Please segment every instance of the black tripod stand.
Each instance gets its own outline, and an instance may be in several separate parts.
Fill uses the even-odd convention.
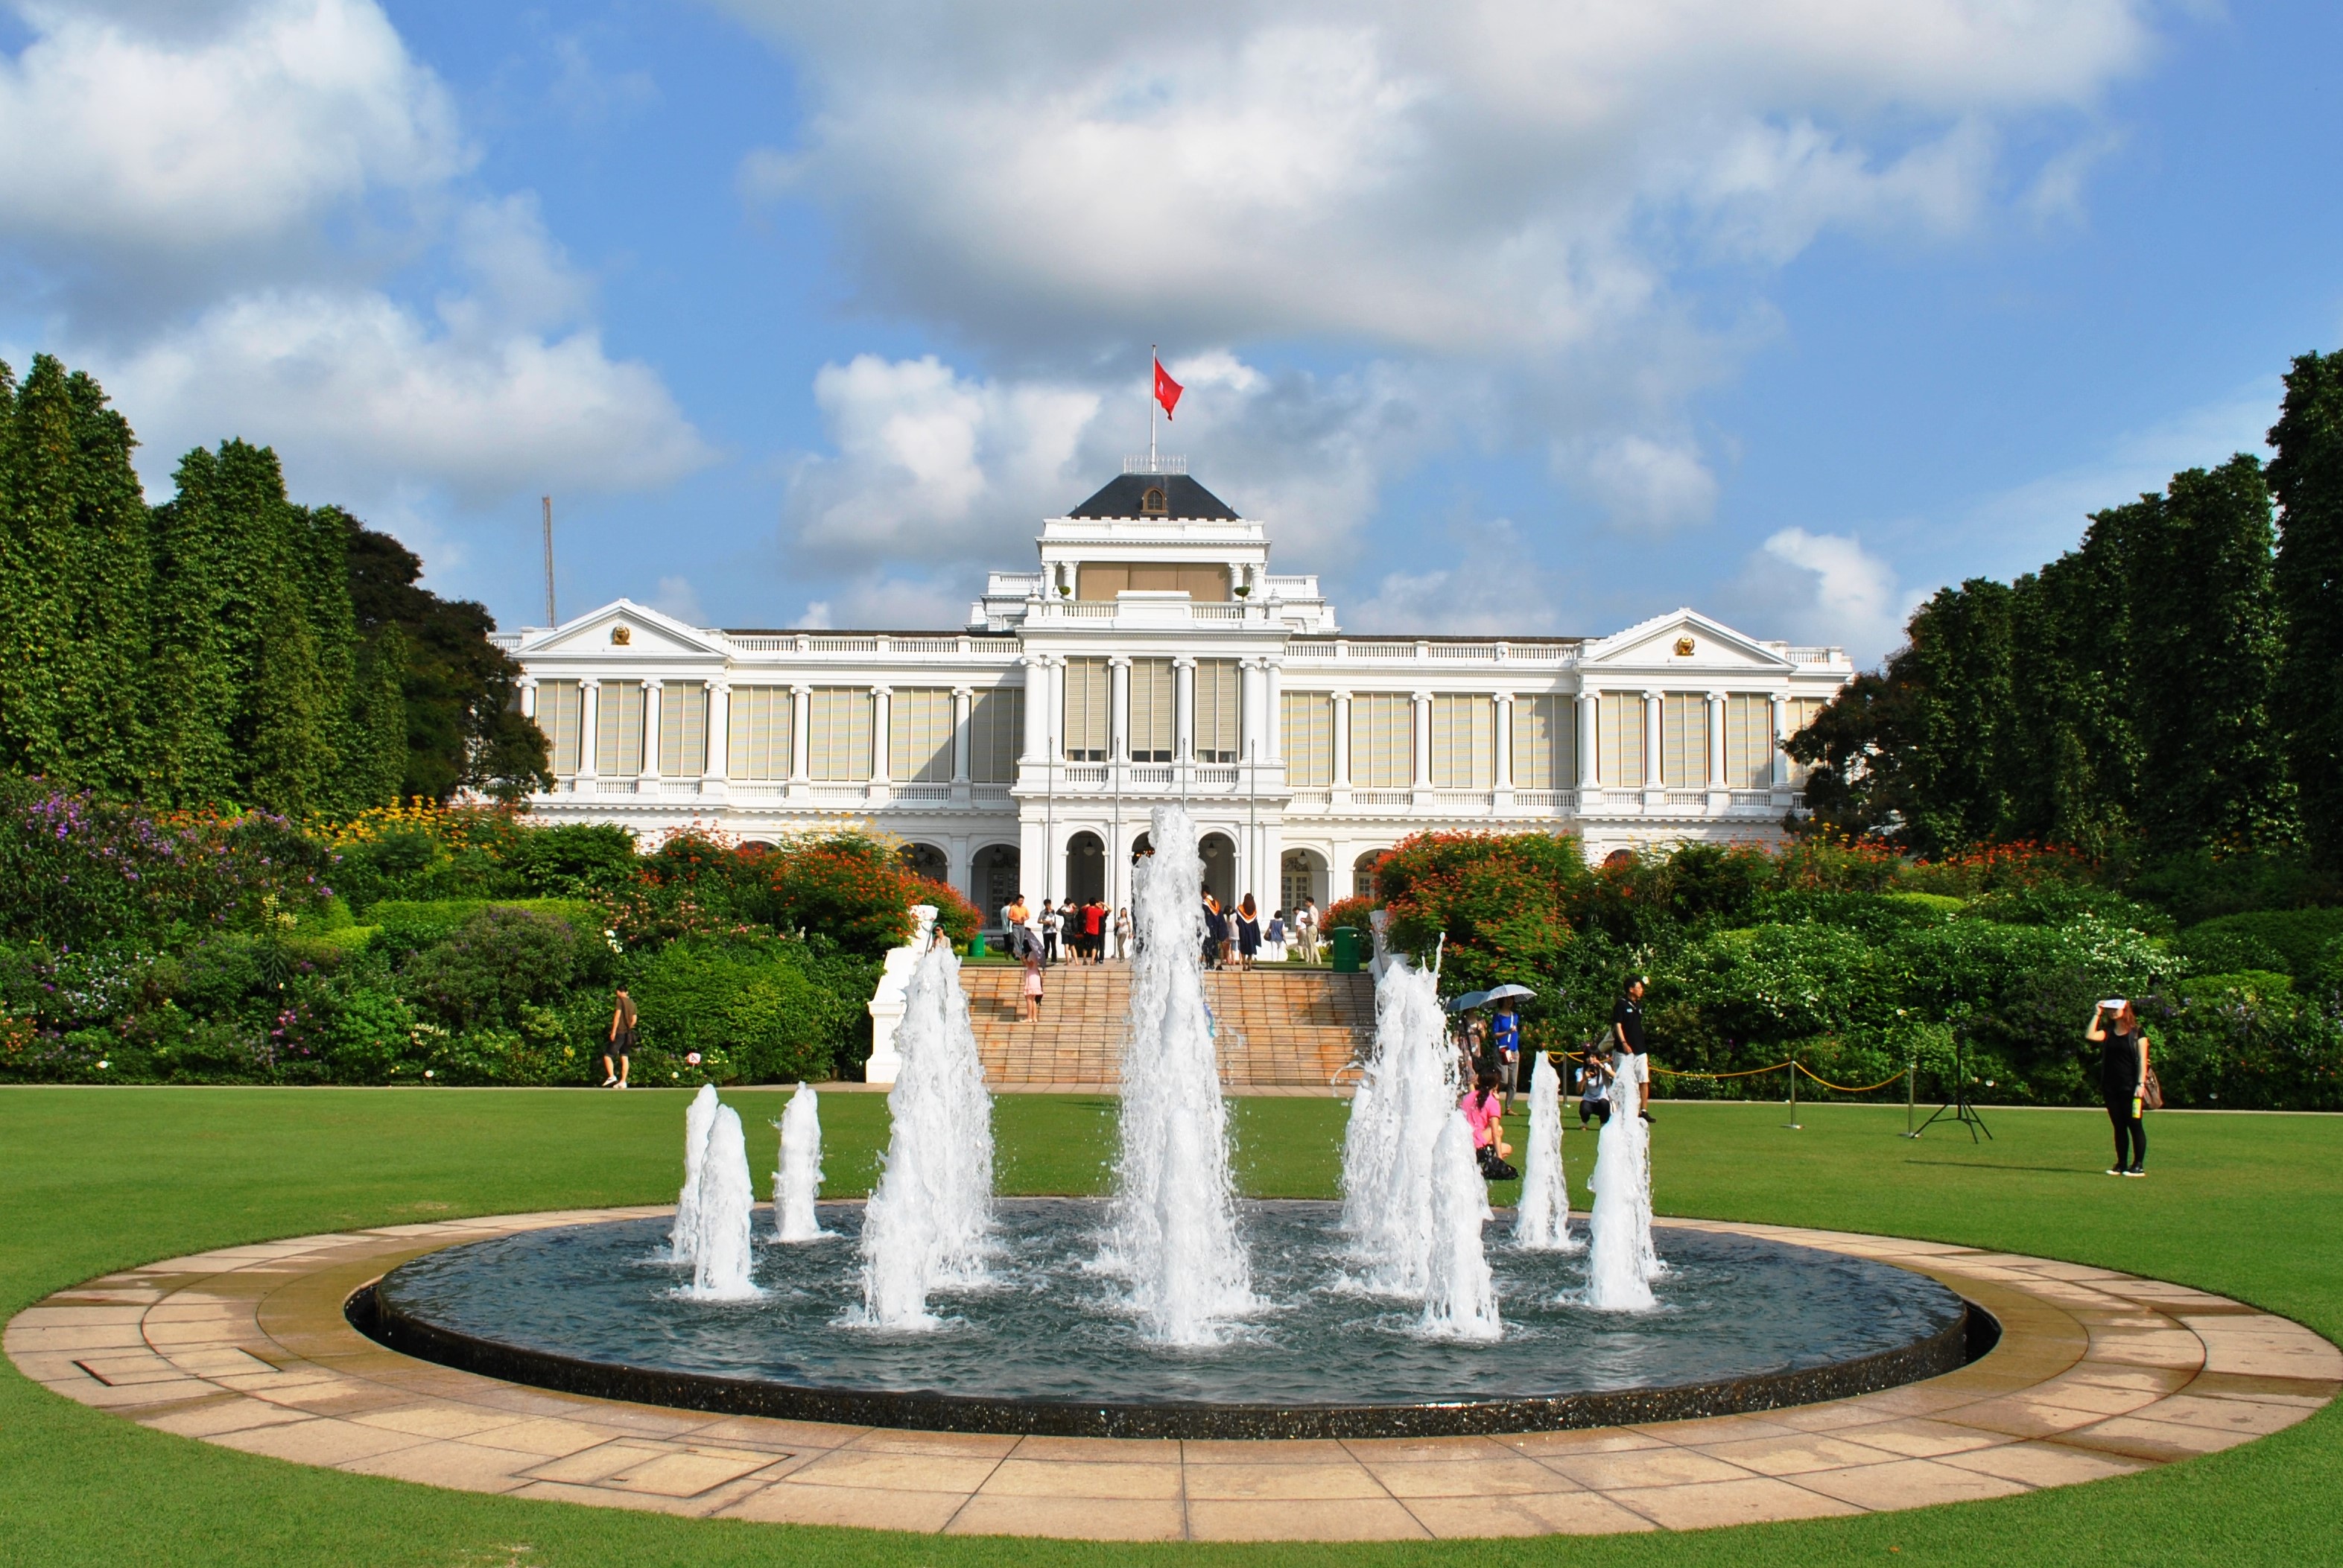
[[[1970,1076],[1966,1067],[1966,1042],[1956,1031],[1955,1038],[1954,1095],[1915,1131],[1906,1136],[1916,1139],[1938,1121],[1946,1119],[1967,1127],[1975,1143],[1980,1131],[1987,1141],[1994,1137],[1969,1097]]]

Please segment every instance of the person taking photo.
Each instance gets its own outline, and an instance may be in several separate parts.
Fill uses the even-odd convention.
[[[2142,1115],[2149,1075],[2148,1043],[2129,1000],[2118,998],[2099,1001],[2084,1033],[2086,1040],[2100,1045],[2100,1087],[2113,1130],[2117,1162],[2107,1174],[2143,1178],[2147,1142]]]

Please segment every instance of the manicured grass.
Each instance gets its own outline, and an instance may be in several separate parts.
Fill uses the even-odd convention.
[[[1552,1562],[1662,1565],[1881,1563],[2312,1564],[2343,1557],[2343,1412],[2335,1412],[2229,1453],[2125,1480],[1918,1513],[1683,1535],[1357,1547],[1143,1547],[932,1538],[737,1524],[473,1496],[279,1462],[154,1432],[50,1395],[11,1372],[0,1377],[0,1562],[37,1565],[148,1563],[508,1565],[935,1564],[1166,1563],[1432,1563],[1463,1568]],[[210,1246],[417,1218],[671,1199],[680,1173],[680,1092],[0,1089],[0,1316],[93,1274]],[[1987,1111],[1997,1141],[1975,1147],[1959,1132],[1904,1142],[1901,1109],[1808,1105],[1793,1132],[1778,1105],[1667,1104],[1654,1125],[1657,1200],[1663,1211],[1903,1234],[2008,1249],[2134,1270],[2231,1294],[2343,1338],[2343,1118],[2169,1114],[2151,1119],[2153,1176],[2142,1182],[2107,1179],[2104,1117],[2060,1111]],[[1105,1098],[1006,1096],[999,1103],[1001,1187],[1015,1193],[1100,1191],[1112,1151],[1112,1102]],[[1240,1101],[1240,1178],[1256,1194],[1332,1195],[1344,1109],[1332,1101]],[[867,1186],[886,1115],[880,1096],[836,1093],[823,1101],[831,1192]],[[769,1165],[779,1091],[728,1094],[751,1126],[753,1159]],[[1594,1143],[1572,1133],[1565,1158],[1583,1178]]]

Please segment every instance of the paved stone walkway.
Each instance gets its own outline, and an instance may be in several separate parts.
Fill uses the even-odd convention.
[[[1945,1377],[1853,1399],[1715,1420],[1487,1438],[1322,1442],[1151,1442],[950,1434],[736,1418],[586,1399],[513,1385],[395,1354],[349,1328],[341,1305],[357,1288],[418,1252],[511,1231],[662,1212],[625,1209],[377,1228],[220,1250],[99,1278],[21,1312],[5,1328],[5,1350],[23,1372],[59,1393],[157,1429],[290,1461],[466,1490],[689,1514],[932,1532],[1138,1539],[1399,1539],[1681,1529],[1906,1508],[2097,1480],[2231,1447],[2308,1417],[2343,1385],[2343,1351],[2298,1324],[2202,1292],[2084,1266],[1895,1239],[1751,1225],[1705,1226],[1890,1261],[1931,1275],[1996,1314],[2006,1336],[1991,1355]]]

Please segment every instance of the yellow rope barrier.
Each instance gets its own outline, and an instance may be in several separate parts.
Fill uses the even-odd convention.
[[[1755,1069],[1724,1073],[1683,1070],[1670,1070],[1653,1067],[1648,1070],[1654,1074],[1720,1081],[1764,1074],[1787,1068],[1805,1074],[1811,1081],[1839,1092],[1857,1093],[1873,1091],[1901,1081],[1905,1075],[1901,1070],[1888,1079],[1870,1086],[1842,1086],[1821,1078],[1802,1063],[1791,1059]],[[1559,1056],[1562,1060],[1584,1061],[1584,1056],[1567,1052],[1548,1051],[1549,1058]]]
[[[1837,1091],[1853,1093],[1866,1092],[1900,1081],[1906,1075],[1900,1071],[1885,1080],[1873,1085],[1857,1087],[1836,1085],[1820,1078],[1801,1063],[1792,1064],[1813,1081]]]

